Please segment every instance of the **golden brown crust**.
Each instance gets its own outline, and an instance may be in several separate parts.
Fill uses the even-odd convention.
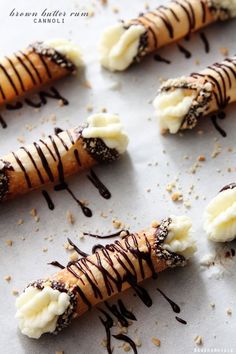
[[[31,145],[24,147],[1,158],[10,168],[5,169],[5,175],[8,181],[8,187],[3,200],[7,200],[26,193],[43,185],[49,183],[63,183],[65,177],[72,175],[80,171],[91,167],[97,163],[97,162],[84,147],[83,139],[80,135],[78,129],[72,129],[49,137]]]
[[[159,239],[162,245],[165,235],[162,240],[158,233],[159,228],[151,228],[147,230],[127,236],[126,238],[104,248],[98,249],[92,255],[77,261],[69,263],[67,267],[50,278],[50,281],[55,281],[76,294],[77,304],[74,317],[80,316],[91,307],[96,305],[101,302],[132,286],[132,281],[136,284],[147,278],[153,276],[169,267],[186,263],[184,258],[175,254],[170,254],[157,245],[156,241]],[[164,256],[168,255],[169,260]],[[159,256],[158,251],[161,252]],[[164,230],[168,233],[167,229]]]
[[[156,10],[148,12],[128,22],[125,26],[129,26],[133,24],[141,24],[146,28],[146,32],[142,36],[140,43],[138,54],[136,58],[137,60],[149,53],[151,53],[164,46],[175,42],[193,32],[208,25],[216,20],[214,14],[209,7],[207,1],[203,0],[180,0],[176,1],[167,2],[167,5],[158,7]]]
[[[71,73],[75,68],[73,64],[64,57],[63,57],[53,49],[44,47],[42,43],[36,43],[25,50],[15,53],[8,57],[4,57],[0,62],[0,105],[6,104],[16,99],[21,97],[27,93],[44,85],[61,78]]]

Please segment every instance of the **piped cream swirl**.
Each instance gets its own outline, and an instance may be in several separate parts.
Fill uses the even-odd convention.
[[[121,71],[126,69],[133,61],[133,60],[138,53],[139,44],[141,35],[146,31],[145,27],[141,25],[132,25],[128,28],[124,28],[123,24],[121,23],[110,27],[105,30],[102,35],[99,46],[100,57],[100,61],[103,66],[108,69],[112,71]]]
[[[57,321],[60,315],[64,313],[70,304],[70,300],[69,295],[64,292],[61,292],[48,286],[41,290],[36,288],[30,285],[19,297],[16,301],[16,306],[17,310],[16,317],[18,320],[20,329],[23,334],[29,336],[27,337],[38,339],[42,334],[46,333],[50,333],[55,331],[57,325]]]
[[[192,223],[190,218],[186,216],[170,216],[171,222],[168,228],[168,234],[166,238],[164,243],[163,248],[171,252],[173,252],[183,256],[185,259],[189,259],[196,251],[196,243],[192,237]]]
[[[127,135],[124,131],[119,116],[114,114],[102,113],[98,113],[92,115],[88,117],[87,121],[88,123],[88,127],[83,129],[82,134],[83,138],[101,138],[108,148],[117,150],[117,152],[121,154],[125,152],[127,148],[128,142],[129,140]]]
[[[155,112],[159,122],[160,128],[162,132],[169,131],[172,135],[178,132],[185,117],[191,107],[193,102],[196,97],[196,93],[185,89],[177,88],[172,91],[168,91],[160,92],[153,101],[153,105],[155,109]]]
[[[229,188],[224,190],[223,190],[214,198],[210,202],[207,206],[205,210],[204,217],[204,228],[206,232],[209,239],[216,242],[225,242],[233,240],[236,236],[236,188]]]

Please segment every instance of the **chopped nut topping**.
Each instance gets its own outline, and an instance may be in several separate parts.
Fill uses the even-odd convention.
[[[153,345],[154,343],[154,345],[159,347],[161,343],[160,339],[156,338],[157,337],[152,337],[152,340],[151,338]]]

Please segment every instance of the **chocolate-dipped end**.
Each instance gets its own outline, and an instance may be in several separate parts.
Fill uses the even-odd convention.
[[[190,129],[194,128],[197,124],[199,119],[206,114],[208,109],[208,105],[212,97],[213,91],[213,87],[211,83],[207,82],[200,83],[192,77],[189,82],[185,77],[177,79],[171,79],[166,82],[162,86],[160,90],[160,94],[166,92],[170,92],[176,89],[190,90],[192,93],[193,99],[190,107],[186,115],[182,118],[182,122],[179,129]]]
[[[7,173],[7,171],[12,170],[11,164],[2,160],[0,160],[0,202],[3,201],[8,192],[9,188],[9,179]]]
[[[183,266],[185,266],[187,261],[186,261],[185,257],[179,254],[170,251],[163,248],[163,246],[167,237],[169,233],[169,227],[172,222],[172,218],[167,218],[162,220],[160,225],[157,228],[155,234],[155,241],[154,245],[156,256],[157,254],[158,259],[163,260],[165,260],[166,264],[170,267]]]
[[[29,45],[28,50],[36,53],[41,56],[45,56],[45,57],[53,62],[58,65],[72,73],[76,72],[76,67],[72,61],[70,60],[64,55],[55,49],[49,46],[40,40]]]
[[[220,20],[222,21],[227,20],[234,17],[235,15],[235,11],[236,5],[233,6],[234,0],[228,1],[214,0],[207,0],[208,7],[210,11],[216,20]]]

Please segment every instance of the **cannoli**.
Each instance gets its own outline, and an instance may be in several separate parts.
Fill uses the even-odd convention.
[[[236,183],[231,183],[220,190],[216,197],[213,198],[207,206],[204,213],[204,228],[207,234],[209,240],[217,242],[226,242],[231,241],[236,238]]]
[[[125,152],[128,142],[128,138],[122,127],[118,116],[105,113],[100,113],[89,116],[86,124],[73,129],[67,130],[39,141],[27,146],[22,147],[18,150],[0,158],[0,202],[28,192],[50,182],[56,184],[64,185],[66,177],[101,162],[110,162],[116,160],[121,154]]]
[[[30,45],[26,49],[15,53],[8,57],[6,56],[0,60],[0,105],[8,103],[24,95],[29,92],[53,81],[61,78],[76,71],[76,69],[82,65],[81,53],[78,46],[64,39],[60,40],[53,40],[41,42],[36,42]]]
[[[162,132],[168,131],[173,134],[182,129],[192,129],[197,123],[199,118],[213,112],[224,109],[230,103],[236,101],[236,56],[226,59],[220,63],[215,63],[209,66],[201,72],[195,72],[188,76],[168,80],[162,84],[156,97],[153,102],[156,113],[159,120],[160,126]]]
[[[106,68],[112,71],[123,71],[134,62],[138,62],[146,55],[153,52],[162,47],[172,43],[218,20],[226,20],[236,16],[236,0],[174,0],[163,5],[154,10],[141,15],[135,19],[120,23],[105,30],[101,37],[99,48],[101,64]]]
[[[17,312],[16,317],[19,322],[19,327],[22,333],[33,338],[39,338],[43,333],[50,332],[56,333],[69,324],[71,320],[78,317],[95,305],[106,300],[130,287],[138,289],[138,283],[147,278],[156,275],[167,268],[178,266],[184,266],[195,251],[196,247],[191,235],[191,220],[185,216],[173,216],[162,221],[159,225],[137,233],[130,234],[123,239],[107,245],[97,247],[93,254],[68,263],[66,267],[57,273],[42,280],[35,281],[28,286],[16,301]]]

